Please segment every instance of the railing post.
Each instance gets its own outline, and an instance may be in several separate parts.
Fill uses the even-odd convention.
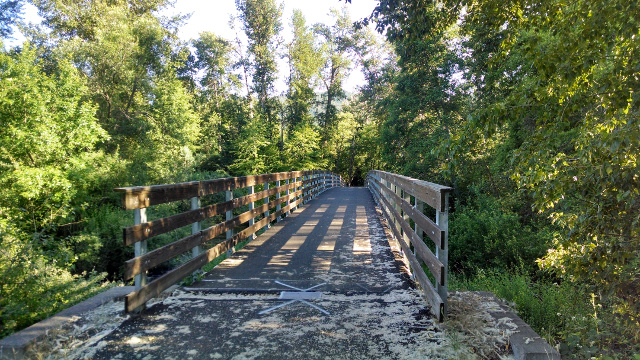
[[[413,247],[413,253],[415,256],[415,245],[412,245],[409,235],[402,231],[405,242],[410,248]],[[406,190],[402,189],[403,196],[403,200],[406,201],[410,206],[410,196]],[[408,224],[410,224],[409,216],[404,210],[403,211],[401,206],[400,206],[403,216],[403,220]]]
[[[285,196],[288,196],[290,193],[289,189],[287,189],[285,193]],[[291,200],[287,200],[285,203],[285,207],[289,205],[290,201]],[[285,185],[288,185],[290,181],[288,180],[290,179],[286,179],[285,181]],[[287,211],[286,214],[288,215],[290,212],[291,211]]]
[[[325,192],[327,189],[327,174],[325,171],[322,176],[322,192]]]
[[[201,204],[200,197],[192,197],[191,200],[191,210],[196,210],[201,208]],[[192,234],[196,234],[200,233],[201,229],[201,222],[196,222],[192,224]],[[202,249],[201,245],[198,245],[192,249],[192,258],[194,258],[201,254]],[[200,270],[196,270],[193,274],[195,275],[196,274],[200,272]]]
[[[267,196],[263,199],[265,205],[269,203],[269,196]],[[269,216],[269,209],[267,209],[264,213],[264,218],[270,217]],[[268,190],[269,188],[269,182],[266,182],[264,185],[264,190]],[[264,229],[265,233],[269,228],[270,224],[268,222],[267,224],[265,224]]]
[[[254,194],[254,187],[253,185],[248,187],[248,195],[250,195]],[[248,208],[250,211],[255,209],[255,202],[251,201],[253,202],[249,203]],[[251,218],[248,223],[249,226],[253,226],[255,223],[255,218]],[[252,233],[249,238],[250,240],[254,240],[256,237],[255,233]]]
[[[276,194],[276,200],[280,198],[281,196],[281,194],[279,190]],[[276,211],[278,211],[281,209],[281,205],[279,203],[276,207]],[[280,187],[280,180],[278,180],[275,185],[276,187]],[[281,220],[281,216],[278,216],[276,220],[276,222],[280,222]]]
[[[447,293],[448,281],[448,222],[449,200],[449,194],[446,192],[444,199],[444,211],[440,211],[440,209],[436,209],[436,223],[444,233],[444,236],[442,240],[442,248],[436,246],[436,256],[443,265],[444,269],[444,286],[439,285],[436,280],[436,289],[444,304],[443,318],[446,317],[448,309]]]
[[[396,195],[401,198],[402,196],[401,191],[396,184],[393,184],[393,190]],[[402,229],[398,220],[394,215],[394,224],[400,233],[402,234]],[[394,200],[393,199],[392,204],[395,210],[399,213],[401,212],[400,205]]]
[[[147,222],[146,208],[140,208],[134,210],[134,224],[137,225]],[[139,257],[147,253],[147,241],[143,240],[135,243],[134,248],[134,253],[135,257]],[[135,290],[137,291],[147,284],[147,273],[146,271],[140,274],[139,274],[134,277]],[[146,303],[145,303],[135,310],[144,310],[146,307]]]
[[[294,179],[294,183],[299,182],[297,181],[302,181],[302,177],[297,177],[295,178]],[[301,186],[297,186],[294,188],[294,192],[299,192],[297,191],[301,190]],[[297,201],[299,200],[301,196],[299,195],[295,197],[295,201]],[[299,202],[295,207],[296,211],[299,208],[300,204]],[[299,179],[301,180],[298,180]]]
[[[310,174],[310,187],[309,191],[310,195],[309,200],[312,200],[314,197],[314,187],[316,183],[316,176],[317,176],[314,172],[311,176]]]
[[[225,193],[225,201],[229,201],[233,199],[233,191],[229,190],[228,189]],[[226,212],[226,221],[232,220],[233,216],[233,212],[234,211],[230,210]],[[226,240],[230,239],[233,235],[233,229],[230,229],[226,231]],[[232,246],[227,252],[227,257],[229,257],[234,253],[234,249]]]
[[[414,206],[415,210],[422,214],[424,214],[424,202],[420,200],[417,198],[415,198],[415,204]],[[423,239],[424,233],[423,229],[421,229],[416,223],[415,226],[415,231],[418,236],[419,239]]]

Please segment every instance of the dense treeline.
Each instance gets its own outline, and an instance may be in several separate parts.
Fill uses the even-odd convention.
[[[123,260],[131,257],[132,250],[121,246],[121,228],[131,222],[130,215],[121,210],[113,187],[172,182],[290,170],[327,168],[358,186],[369,169],[377,168],[450,185],[455,189],[450,226],[450,259],[453,288],[488,289],[514,302],[521,315],[566,356],[627,358],[640,351],[640,304],[639,175],[640,131],[638,117],[640,3],[636,1],[575,1],[569,4],[554,0],[535,2],[381,0],[371,16],[354,25],[346,8],[332,11],[331,24],[308,24],[301,12],[295,10],[291,19],[282,19],[283,6],[274,0],[236,0],[238,39],[225,39],[208,31],[186,44],[175,35],[186,18],[158,16],[168,3],[164,0],[102,0],[96,1],[32,0],[46,22],[40,26],[20,25],[28,40],[18,48],[0,51],[0,215],[0,307],[1,335],[9,334],[120,279]],[[7,39],[20,16],[20,1],[0,0],[0,36]],[[355,95],[346,96],[344,80],[358,68],[367,79]],[[286,59],[286,91],[276,91],[277,59]],[[283,22],[290,22],[292,41],[282,42]],[[365,24],[372,22],[387,41],[373,34]],[[149,245],[158,246],[171,240],[170,236]]]

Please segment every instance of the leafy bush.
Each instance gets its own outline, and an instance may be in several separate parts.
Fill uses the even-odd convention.
[[[12,227],[5,222],[0,222],[0,338],[22,329],[63,309],[98,293],[114,285],[104,281],[106,273],[94,273],[74,275],[59,266],[56,260],[41,250],[38,245],[33,243],[40,239],[30,237]]]
[[[530,272],[536,269],[535,261],[545,254],[548,245],[551,241],[553,233],[549,227],[538,229],[533,224],[523,224],[520,215],[512,211],[498,199],[490,195],[483,194],[474,188],[467,205],[458,206],[456,211],[452,213],[449,225],[450,232],[449,236],[450,264],[452,271],[471,275],[481,268],[496,268],[505,269],[522,268]]]

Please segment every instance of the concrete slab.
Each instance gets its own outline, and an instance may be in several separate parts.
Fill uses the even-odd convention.
[[[72,321],[78,316],[97,307],[109,302],[122,298],[127,294],[133,291],[135,287],[129,286],[115,287],[60,312],[53,316],[0,340],[0,359],[22,359],[27,358],[28,351],[38,341],[46,336],[49,331],[60,328]]]
[[[488,313],[500,324],[508,325],[511,332],[510,341],[514,356],[516,360],[559,360],[560,356],[557,350],[553,348],[527,324],[510,308],[502,301],[498,299],[491,292],[475,292],[486,300],[498,305]]]
[[[322,299],[307,299],[309,303],[328,311],[332,315],[327,315],[304,303],[296,301],[262,315],[261,311],[285,303],[274,295],[211,294],[176,291],[174,295],[144,311],[140,316],[132,317],[84,353],[84,358],[99,359],[269,359],[443,359],[459,358],[455,348],[425,310],[424,302],[415,290],[394,290],[388,293],[363,295],[323,294]]]

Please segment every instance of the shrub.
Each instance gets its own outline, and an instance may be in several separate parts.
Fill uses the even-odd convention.
[[[449,258],[452,271],[472,275],[480,268],[512,269],[516,267],[523,268],[529,272],[535,271],[537,267],[535,261],[545,254],[553,235],[552,229],[548,227],[537,228],[534,224],[524,224],[519,215],[493,196],[480,193],[477,189],[473,189],[467,205],[458,205],[456,211],[452,213],[449,225]]]
[[[22,329],[61,310],[98,293],[114,285],[104,281],[106,273],[94,273],[74,275],[67,270],[59,267],[57,263],[31,243],[32,238],[12,228],[4,222],[0,222],[0,338]]]

